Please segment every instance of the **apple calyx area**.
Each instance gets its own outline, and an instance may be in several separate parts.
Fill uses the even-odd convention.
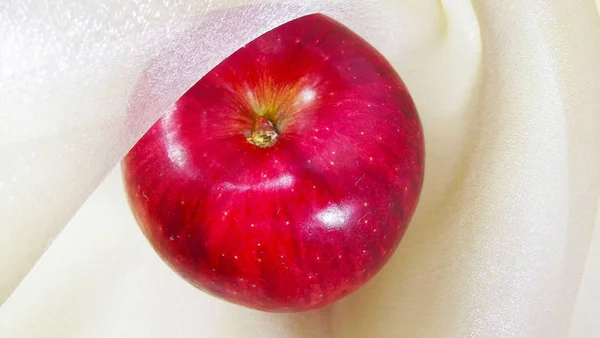
[[[270,147],[275,144],[278,136],[277,130],[273,122],[267,118],[260,115],[256,117],[253,130],[250,137],[247,138],[248,142],[260,148],[266,148]]]

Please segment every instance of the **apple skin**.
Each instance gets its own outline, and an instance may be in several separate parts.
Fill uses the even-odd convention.
[[[178,273],[196,287],[229,301],[256,309],[275,312],[306,311],[332,303],[363,285],[383,267],[395,250],[417,205],[424,174],[424,144],[421,123],[410,95],[392,66],[368,43],[341,24],[323,15],[314,14],[291,21],[261,36],[234,53],[200,80],[144,135],[123,160],[123,175],[130,206],[143,232],[158,254]]]

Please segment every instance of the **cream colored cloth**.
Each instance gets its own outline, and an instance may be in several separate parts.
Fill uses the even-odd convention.
[[[600,15],[594,0],[473,0],[321,1],[287,4],[255,1],[253,6],[231,9],[241,1],[107,1],[95,4],[64,0],[51,4],[30,0],[0,4],[0,301],[0,337],[358,337],[599,337],[600,327],[594,320],[600,313],[600,224],[594,232],[600,189]],[[364,288],[328,308],[302,314],[268,314],[237,307],[203,294],[184,282],[158,259],[136,226],[126,204],[116,168],[80,209],[81,204],[141,134],[194,82],[235,49],[265,31],[293,18],[313,12],[323,12],[345,23],[375,45],[396,67],[411,91],[421,115],[426,135],[427,161],[425,185],[419,208],[394,258],[378,276]],[[149,73],[143,93],[131,98],[143,70]],[[69,224],[46,249],[70,218]]]

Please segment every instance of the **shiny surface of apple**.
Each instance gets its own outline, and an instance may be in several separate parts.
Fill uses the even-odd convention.
[[[422,127],[410,95],[394,69],[373,47],[344,26],[322,15],[316,14],[291,21],[261,36],[236,52],[211,71],[181,97],[173,111],[166,114],[149,130],[123,160],[123,174],[130,205],[142,230],[158,253],[173,269],[198,288],[229,301],[261,310],[281,312],[309,310],[329,304],[358,288],[378,272],[394,252],[416,207],[423,180],[424,150]]]

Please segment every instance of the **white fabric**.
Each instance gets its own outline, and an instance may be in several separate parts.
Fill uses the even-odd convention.
[[[239,1],[107,1],[96,4],[62,0],[51,5],[33,0],[0,4],[0,284],[0,300],[10,296],[0,307],[0,337],[473,337],[592,337],[600,335],[600,328],[593,319],[600,313],[600,295],[595,286],[600,278],[600,231],[592,229],[597,216],[600,182],[600,10],[593,0],[477,0],[319,1],[288,4],[254,1],[257,5],[231,10]],[[328,308],[302,314],[268,314],[237,307],[201,293],[176,276],[155,255],[137,228],[126,204],[117,168],[95,191],[48,250],[44,250],[87,197],[141,134],[194,82],[228,54],[257,35],[292,18],[322,10],[356,30],[385,54],[407,83],[423,119],[427,151],[426,179],[420,205],[403,242],[389,265],[366,287]],[[145,88],[137,87],[141,72],[150,69]],[[43,252],[35,267],[19,282]]]

